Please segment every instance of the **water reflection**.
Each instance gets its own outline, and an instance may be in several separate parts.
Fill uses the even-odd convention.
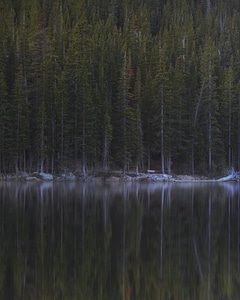
[[[105,184],[77,183],[36,183],[30,182],[22,183],[0,182],[0,204],[1,212],[0,235],[0,299],[148,299],[238,299],[240,287],[240,260],[239,256],[240,244],[240,196],[239,185],[235,183],[197,184],[184,183],[164,184],[156,183],[152,184],[112,183]]]

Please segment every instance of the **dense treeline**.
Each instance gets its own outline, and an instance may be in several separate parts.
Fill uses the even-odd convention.
[[[0,172],[30,171],[38,169],[42,171],[59,172],[66,168],[79,169],[83,174],[97,169],[122,168],[123,172],[131,168],[157,168],[164,172],[215,172],[232,165],[240,168],[240,94],[239,77],[240,21],[240,5],[239,1],[187,0],[148,0],[144,1],[108,0],[0,0]]]

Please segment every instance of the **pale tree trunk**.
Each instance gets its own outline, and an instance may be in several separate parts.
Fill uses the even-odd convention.
[[[26,151],[24,148],[23,153],[23,169],[25,173],[27,169],[26,158]]]
[[[232,87],[231,81],[229,79],[228,86],[228,92],[229,90],[228,97],[229,101],[228,122],[228,165],[229,169],[231,167],[232,157],[231,140],[232,122],[232,116],[231,118],[232,112],[232,95],[231,91]]]
[[[165,171],[165,166],[164,159],[165,161],[164,150],[164,86],[162,82],[161,100],[161,112],[160,116],[161,126],[161,154],[162,168],[162,172],[164,175]]]
[[[194,144],[192,144],[191,155],[191,163],[192,175],[196,174],[195,173],[195,169],[194,156]],[[194,139],[193,137],[192,143],[194,143]]]
[[[75,131],[74,144],[74,155],[75,165],[77,165],[78,151],[78,141],[77,137],[78,123],[77,106],[78,89],[78,85],[76,82],[75,87],[75,100],[74,107],[75,105],[74,109],[75,107],[74,116],[74,127]]]
[[[169,151],[169,153],[167,157],[167,164],[168,174],[171,174],[171,151]]]
[[[124,150],[123,157],[123,172],[125,175],[126,171],[126,163],[127,165],[126,159],[127,161],[126,154],[126,150],[127,152],[126,145],[126,118],[127,100],[127,63],[126,50],[124,53],[124,59],[123,76],[123,100],[122,98],[123,104],[123,145],[123,152]]]
[[[194,132],[195,132],[197,124],[199,110],[202,99],[203,91],[205,87],[205,83],[203,80],[203,84],[202,82],[200,93],[197,101],[194,117],[193,126]],[[193,134],[192,145],[192,174],[196,173],[195,172],[195,168],[194,159],[195,154],[194,147],[195,137]]]
[[[86,139],[86,134],[85,121],[85,117],[83,112],[83,126],[82,133],[83,137],[82,144],[82,172],[84,177],[86,174],[86,151],[85,147]]]
[[[138,161],[137,161],[135,167],[135,171],[137,177],[139,174],[139,170]]]
[[[63,97],[62,95],[61,108],[61,137],[60,154],[60,168],[62,172],[63,166],[64,144],[64,114],[63,101]]]
[[[211,0],[206,0],[206,14],[209,15],[211,8]]]
[[[41,154],[40,165],[40,172],[42,173],[44,170],[44,126],[43,122],[44,123],[42,119],[41,128],[41,152],[40,156]]]
[[[209,121],[208,136],[208,141],[209,147],[208,151],[209,153],[208,152],[209,158],[209,171],[213,170],[212,169],[212,119],[211,121],[212,114],[210,109],[209,114]]]
[[[108,171],[109,167],[108,163],[109,155],[109,142],[107,130],[105,128],[104,137],[104,143],[103,158],[103,167],[104,171]]]
[[[212,167],[212,76],[211,72],[212,66],[212,61],[211,63],[212,57],[210,53],[209,66],[209,74],[208,78],[209,84],[209,105],[208,122],[208,146],[209,164],[209,170],[211,173]]]

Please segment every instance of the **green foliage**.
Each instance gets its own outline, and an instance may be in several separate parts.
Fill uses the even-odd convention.
[[[150,168],[153,162],[164,172],[201,172],[205,169],[214,172],[231,165],[240,168],[240,153],[239,124],[240,108],[238,101],[239,87],[238,61],[240,41],[239,30],[239,4],[232,0],[227,5],[223,0],[216,3],[197,1],[110,1],[78,1],[74,0],[54,1],[1,1],[0,56],[0,172],[35,170],[41,163],[41,168],[53,172],[58,172],[65,168],[81,169],[83,173],[102,167],[107,171],[111,165],[125,169],[137,167]]]

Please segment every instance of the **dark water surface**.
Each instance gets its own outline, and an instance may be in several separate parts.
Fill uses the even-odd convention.
[[[22,183],[0,182],[0,299],[65,299],[92,300],[145,299],[154,300],[239,299],[240,289],[240,188],[239,183],[193,184],[182,183],[164,184],[159,183],[149,184],[117,183],[108,184],[72,183]]]

